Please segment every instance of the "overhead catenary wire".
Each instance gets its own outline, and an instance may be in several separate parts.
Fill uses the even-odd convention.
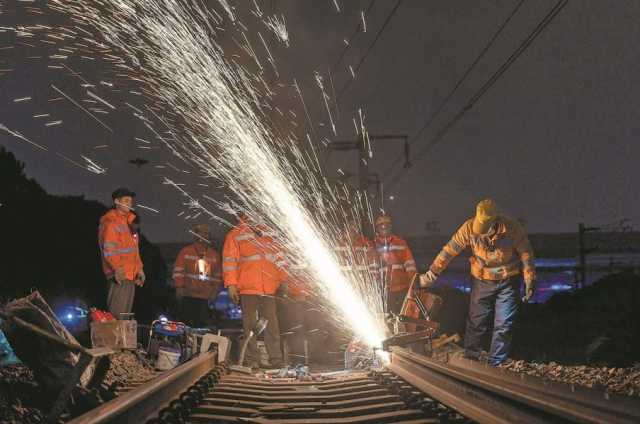
[[[342,50],[335,64],[331,68],[331,73],[335,73],[336,68],[338,67],[346,55],[352,44],[355,38],[360,32],[362,29],[362,21],[358,19],[358,23],[354,31],[348,40],[346,45]],[[366,10],[367,15],[371,11],[374,5],[376,0],[371,0]]]
[[[532,43],[537,37],[553,20],[566,5],[569,0],[559,0],[518,47],[503,63],[496,71],[448,122],[437,132],[419,152],[413,159],[417,162],[437,144],[439,143],[448,132],[480,99],[498,80]],[[388,190],[396,184],[407,169],[401,169],[393,176],[386,186]]]
[[[520,0],[497,29],[472,62],[468,66],[456,83],[434,111],[428,116],[425,122],[415,135],[410,138],[409,145],[414,144],[420,137],[432,124],[460,87],[475,68],[477,64],[481,61],[503,31],[524,3],[524,0]],[[385,174],[391,172],[400,162],[403,156],[399,155],[393,161]]]
[[[373,49],[377,43],[384,31],[387,27],[396,13],[403,1],[404,0],[398,0],[396,4],[387,16],[383,24],[378,31],[376,35],[372,41],[354,69],[355,76],[357,76],[360,69],[364,63],[366,59]],[[355,77],[351,78],[344,84],[337,97],[338,102],[342,97],[353,81]]]

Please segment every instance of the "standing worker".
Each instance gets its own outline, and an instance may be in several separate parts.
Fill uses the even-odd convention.
[[[526,302],[533,297],[535,289],[535,271],[532,248],[524,230],[519,222],[502,214],[493,200],[485,199],[478,203],[475,217],[466,221],[439,253],[426,273],[420,276],[421,287],[429,287],[446,268],[452,259],[469,246],[473,252],[470,261],[473,280],[465,338],[465,357],[478,360],[482,349],[482,340],[489,330],[489,319],[494,314],[493,332],[488,360],[491,365],[498,365],[506,360],[509,351],[512,335],[512,328],[518,308],[520,288],[520,273],[524,273],[525,295],[522,300]]]
[[[112,194],[114,207],[101,217],[100,221],[98,237],[102,258],[103,271],[107,279],[109,287],[107,302],[107,309],[118,319],[123,318],[120,314],[129,314],[132,310],[135,292],[135,286],[142,286],[145,281],[145,276],[138,246],[138,236],[133,227],[136,216],[132,211],[135,193],[126,188],[118,188]]]
[[[305,324],[308,314],[310,308],[308,303],[310,292],[305,273],[308,267],[306,263],[295,262],[288,264],[287,269],[289,274],[286,285],[281,283],[277,300],[278,320],[284,345],[286,343],[288,365],[296,366],[305,364],[307,351],[305,348],[307,326]]]
[[[196,238],[193,243],[181,249],[177,257],[173,271],[173,277],[179,309],[180,319],[191,326],[200,327],[206,327],[209,323],[210,312],[209,301],[217,296],[221,285],[219,258],[218,252],[211,245],[210,227],[206,224],[199,224],[194,227],[192,232]]]
[[[392,312],[397,315],[399,313],[411,282],[416,273],[416,264],[414,260],[413,255],[406,241],[400,237],[392,233],[392,220],[390,216],[386,215],[381,215],[376,219],[375,224],[376,233],[375,246],[385,273],[385,291],[387,295],[387,312]]]
[[[247,218],[243,216],[235,227],[227,234],[223,248],[223,278],[225,287],[229,289],[229,296],[233,302],[242,306],[244,336],[248,337],[252,329],[259,318],[265,318],[268,322],[264,335],[265,343],[269,357],[270,363],[259,365],[266,368],[270,367],[277,368],[282,366],[282,353],[280,347],[280,333],[276,310],[276,303],[275,294],[279,287],[281,282],[286,280],[286,274],[283,269],[284,259],[281,251],[276,245],[271,233],[262,225],[250,225]],[[247,358],[252,368],[257,368],[259,361],[257,346],[257,341],[254,337],[248,346]]]

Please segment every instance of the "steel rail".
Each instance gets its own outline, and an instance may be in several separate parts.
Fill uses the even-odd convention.
[[[581,423],[640,423],[640,401],[620,396],[604,395],[600,392],[558,384],[550,384],[540,379],[527,377],[489,367],[459,358],[453,358],[447,363],[436,361],[401,348],[393,348],[391,363],[389,369],[444,404],[479,422],[531,422],[535,419],[545,422],[554,421],[565,421]],[[531,414],[528,420],[516,419],[514,413]]]
[[[70,424],[134,423],[143,423],[154,416],[157,412],[166,406],[182,392],[186,390],[202,377],[211,371],[217,364],[217,351],[203,353],[194,358],[134,389],[72,420]]]

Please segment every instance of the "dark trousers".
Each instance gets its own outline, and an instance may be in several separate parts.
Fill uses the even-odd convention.
[[[107,310],[117,319],[123,319],[120,315],[122,313],[131,313],[134,300],[136,286],[133,281],[125,281],[119,284],[112,279],[108,279],[109,288],[107,302]]]
[[[240,295],[242,309],[244,336],[248,337],[257,320],[261,317],[267,319],[268,323],[263,335],[270,362],[277,364],[282,362],[282,353],[280,347],[280,333],[276,307],[276,301],[274,296],[250,295]],[[248,345],[246,358],[249,363],[254,362],[259,362],[259,355],[257,347],[257,339],[255,336]]]
[[[387,312],[392,312],[397,315],[400,313],[404,300],[408,291],[408,288],[403,290],[395,292],[389,292],[388,297]]]
[[[482,351],[483,343],[490,330],[490,319],[493,315],[493,330],[489,354],[489,364],[496,365],[501,363],[507,358],[512,338],[512,327],[516,317],[519,301],[520,275],[499,281],[486,281],[473,279],[469,311],[466,328],[465,341],[465,357],[477,359]]]
[[[277,299],[278,314],[281,338],[286,342],[288,353],[288,361],[292,366],[300,365],[305,363],[305,350],[304,346],[305,338],[305,327],[304,322],[306,305],[303,302],[287,297]]]
[[[189,297],[178,297],[177,299],[179,315],[179,319],[186,324],[192,327],[207,327],[210,323],[210,311],[208,303],[208,300],[204,299]]]

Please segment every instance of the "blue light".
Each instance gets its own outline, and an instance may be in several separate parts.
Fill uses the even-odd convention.
[[[66,317],[68,321],[72,321],[73,319],[73,315],[70,313],[69,312],[66,316]]]
[[[160,315],[158,319],[160,321],[164,323],[166,323],[168,321],[168,317],[164,315]]]

